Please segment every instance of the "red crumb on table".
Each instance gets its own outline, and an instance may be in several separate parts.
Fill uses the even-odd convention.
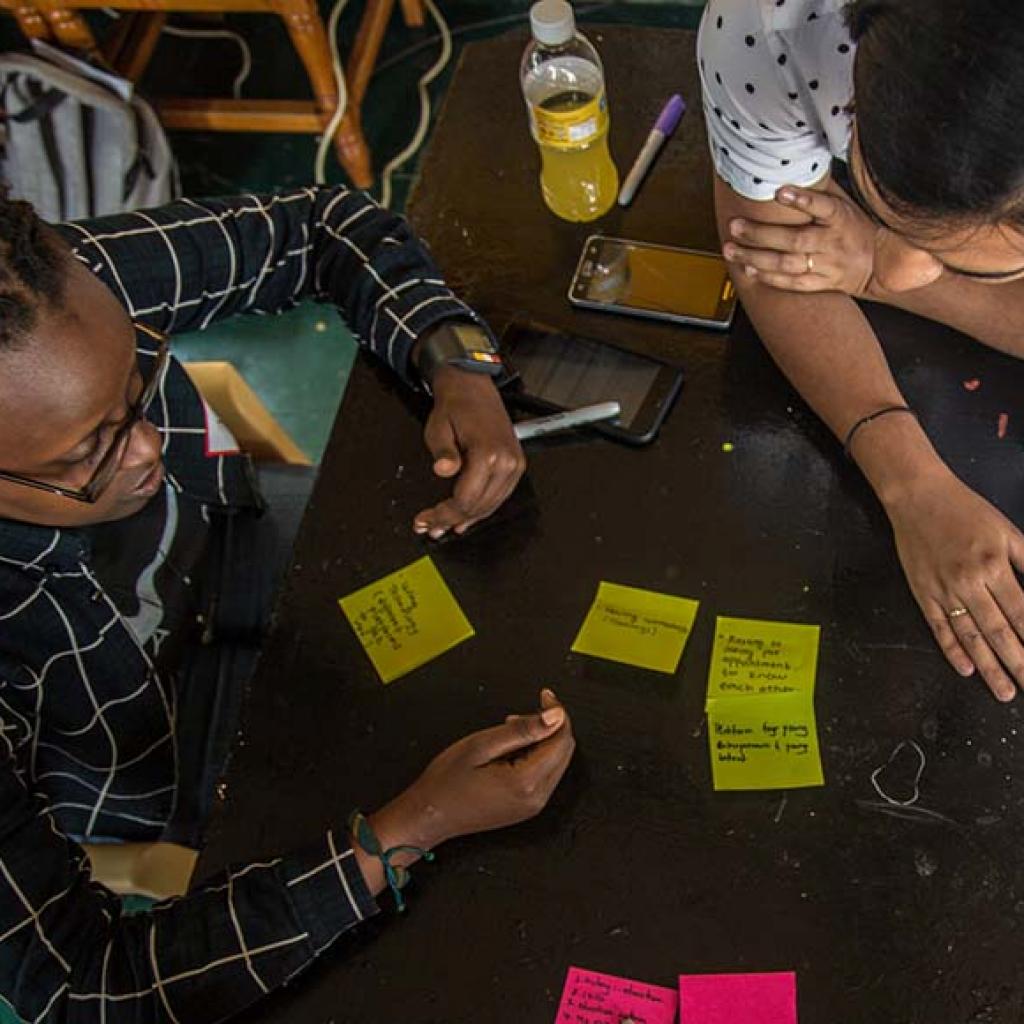
[[[978,378],[974,378],[963,381],[963,387],[968,391],[972,392],[977,390],[981,385],[981,380]]]
[[[1009,417],[1007,413],[1003,412],[998,415],[997,436],[999,439],[1003,439],[1006,435]]]

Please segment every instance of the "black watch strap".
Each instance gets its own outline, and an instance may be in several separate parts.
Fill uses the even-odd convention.
[[[504,367],[502,357],[488,333],[476,323],[449,321],[432,328],[420,342],[417,352],[417,368],[422,379],[429,387],[437,370],[443,366],[454,366],[461,370],[497,377],[503,373]]]

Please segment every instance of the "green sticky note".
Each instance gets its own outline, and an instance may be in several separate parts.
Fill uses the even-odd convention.
[[[430,557],[424,557],[339,600],[341,608],[371,660],[382,681],[387,684],[417,668],[474,635],[474,631]]]
[[[709,708],[713,700],[721,698],[749,698],[773,695],[800,694],[813,697],[820,635],[820,626],[722,617],[718,617],[708,680],[707,699]]]
[[[670,674],[675,673],[699,607],[698,601],[600,581],[595,599],[572,646],[572,651]]]
[[[714,790],[753,790],[808,787],[824,785],[812,698],[801,694],[784,696],[748,697],[715,701],[708,713],[708,730]]]

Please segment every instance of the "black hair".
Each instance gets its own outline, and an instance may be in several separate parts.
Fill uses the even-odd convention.
[[[853,71],[858,140],[865,168],[884,201],[897,212],[920,225],[1009,223],[1024,228],[1024,135],[1021,116],[1024,90],[1024,5],[1020,0],[850,0],[844,11],[849,30],[858,47]]]
[[[68,252],[57,236],[37,215],[29,203],[0,197],[0,350],[17,346],[36,326],[40,309],[53,308],[62,304],[65,294]]]

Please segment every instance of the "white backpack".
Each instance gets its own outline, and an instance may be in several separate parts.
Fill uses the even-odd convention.
[[[5,113],[6,137],[0,157],[0,179],[7,186],[9,198],[31,201],[39,217],[52,222],[80,219],[159,205],[181,195],[178,170],[164,130],[150,105],[135,94],[131,83],[35,40],[35,45],[46,57],[17,53],[0,54],[0,101]]]

